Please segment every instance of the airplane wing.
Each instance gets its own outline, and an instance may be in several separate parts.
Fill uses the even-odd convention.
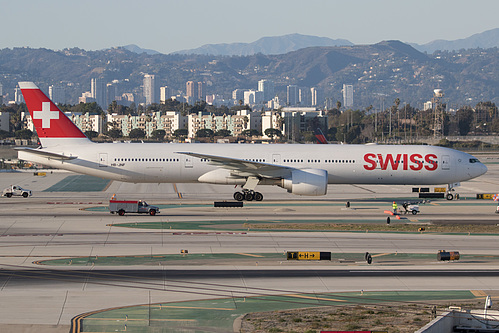
[[[294,168],[287,167],[268,163],[251,161],[247,160],[233,158],[220,156],[188,152],[177,152],[177,153],[208,160],[210,164],[218,166],[223,168],[232,170],[234,174],[236,174],[242,177],[253,176],[257,176],[267,178],[282,178],[288,176]]]
[[[78,157],[76,156],[68,156],[66,155],[49,152],[38,149],[28,148],[15,148],[15,150],[22,151],[23,151],[34,154],[53,159],[58,160],[70,160],[75,159]]]

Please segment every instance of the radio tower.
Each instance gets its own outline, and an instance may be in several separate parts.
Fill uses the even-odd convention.
[[[432,103],[434,114],[434,137],[442,137],[444,133],[444,116],[445,118],[444,110],[441,101],[442,97],[443,99],[444,94],[442,89],[434,89],[434,95],[432,99]]]

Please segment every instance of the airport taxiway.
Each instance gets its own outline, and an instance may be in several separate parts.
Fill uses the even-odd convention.
[[[328,196],[311,199],[293,196],[278,188],[265,188],[265,201],[261,203],[247,203],[244,208],[212,208],[213,198],[231,200],[232,187],[189,184],[126,184],[112,181],[99,191],[79,191],[77,180],[74,187],[66,191],[43,192],[73,174],[62,172],[49,173],[44,177],[37,177],[31,173],[0,173],[0,187],[15,184],[34,190],[32,198],[0,198],[0,325],[47,325],[67,331],[71,318],[88,311],[139,304],[259,295],[274,295],[286,293],[321,293],[347,291],[499,290],[499,233],[490,235],[461,234],[279,231],[247,230],[245,223],[252,221],[276,222],[289,220],[301,223],[318,220],[339,221],[343,223],[384,223],[392,200],[416,199],[409,186],[330,186]],[[497,225],[499,221],[494,202],[474,199],[477,193],[499,193],[499,164],[491,157],[488,174],[464,184],[458,189],[463,200],[453,202],[435,201],[421,206],[422,214],[391,223],[433,223],[437,221],[459,221]],[[161,259],[148,264],[110,265],[94,264],[100,258],[114,256],[132,256],[179,255],[181,250],[188,250],[189,254],[242,254],[210,260],[196,259],[185,263]],[[128,215],[121,217],[105,212],[106,202],[112,194],[129,199],[142,199],[165,207],[159,216]],[[284,251],[329,251],[338,255],[333,262],[294,262],[285,260]],[[460,251],[464,258],[459,262],[444,263],[422,256],[415,259],[407,254],[434,254],[441,249]],[[40,265],[35,262],[73,257],[92,258],[84,265]],[[124,223],[139,224],[149,222],[161,223],[160,229],[123,228],[116,225]],[[370,266],[361,259],[365,251],[379,255]],[[353,253],[359,254],[360,259],[339,260]],[[270,258],[259,257],[261,253],[275,255]],[[345,201],[351,201],[351,209],[346,209]],[[471,253],[477,257],[466,259]]]

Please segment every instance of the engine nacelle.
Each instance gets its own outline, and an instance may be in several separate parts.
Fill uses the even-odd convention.
[[[327,193],[328,175],[326,170],[318,169],[302,169],[298,170],[293,170],[290,178],[282,179],[280,186],[288,190],[288,192],[296,195],[317,196],[324,195]]]

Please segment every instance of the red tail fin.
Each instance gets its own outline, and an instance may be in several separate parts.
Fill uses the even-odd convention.
[[[31,115],[38,136],[42,141],[43,146],[43,138],[87,138],[82,132],[57,106],[32,82],[18,82],[22,92],[28,109]]]
[[[320,128],[316,128],[316,131],[315,129],[314,134],[318,142],[316,143],[323,144],[328,144],[328,142],[325,136]]]

